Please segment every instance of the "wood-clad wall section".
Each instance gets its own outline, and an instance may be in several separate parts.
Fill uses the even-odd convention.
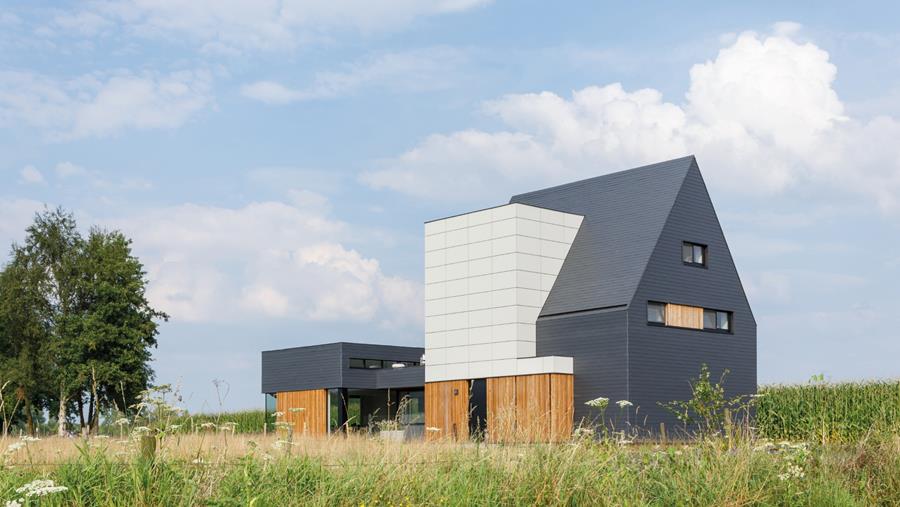
[[[498,377],[486,379],[487,415],[487,440],[492,441],[502,441],[515,435],[517,414],[516,401],[516,376]]]
[[[495,442],[528,441],[557,441],[566,439],[571,435],[573,420],[573,376],[565,374],[539,374],[518,376],[487,378],[487,440]]]
[[[294,435],[322,436],[327,434],[327,390],[323,389],[281,392],[276,394],[276,411],[282,414],[277,418],[277,422],[286,422],[292,425]]]
[[[703,308],[683,305],[671,304],[666,304],[666,325],[694,329],[703,329]]]
[[[550,374],[550,413],[551,417],[550,426],[550,441],[559,441],[568,439],[571,435],[573,430],[574,410],[574,376],[569,374]]]
[[[452,380],[454,381],[432,382],[425,384],[425,415],[426,439],[433,440],[447,438],[462,440],[468,439],[469,427],[468,423],[469,409],[469,386],[467,380]]]

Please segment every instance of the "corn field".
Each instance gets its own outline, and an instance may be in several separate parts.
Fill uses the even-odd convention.
[[[900,380],[851,383],[831,383],[815,382],[805,385],[778,385],[760,386],[756,407],[755,425],[759,434],[767,438],[821,442],[854,442],[873,432],[896,431],[900,424]]]

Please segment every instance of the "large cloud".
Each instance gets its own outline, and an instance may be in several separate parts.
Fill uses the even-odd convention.
[[[187,204],[148,211],[131,218],[111,221],[107,224],[122,229],[135,239],[136,251],[146,263],[151,284],[148,295],[157,306],[183,321],[222,321],[273,317],[299,320],[371,322],[386,326],[419,325],[421,320],[420,287],[415,282],[383,274],[378,261],[343,245],[352,232],[349,225],[328,216],[324,196],[314,200],[307,190],[302,206],[273,201],[255,203],[239,208],[228,208]]]
[[[225,53],[242,52],[248,50],[280,50],[291,49],[313,42],[328,40],[334,32],[350,30],[366,33],[395,29],[408,24],[416,18],[464,11],[489,3],[489,0],[195,0],[188,2],[172,0],[116,0],[108,2],[99,2],[79,11],[63,14],[50,22],[53,28],[71,33],[71,19],[91,19],[91,27],[104,28],[114,21],[124,27],[128,32],[147,37],[195,41],[205,51]]]
[[[67,139],[110,136],[127,129],[166,129],[179,127],[200,111],[214,104],[211,91],[212,78],[209,72],[199,71],[181,71],[168,74],[119,72],[109,75],[86,74],[69,80],[60,80],[29,72],[0,72],[0,126],[13,126],[28,125],[44,130],[52,139]]]
[[[851,190],[874,198],[883,209],[892,210],[900,206],[900,146],[891,140],[900,136],[900,124],[894,118],[880,117],[869,120],[848,118],[833,86],[837,70],[824,50],[811,43],[797,42],[793,31],[779,24],[773,34],[742,33],[713,59],[690,68],[690,86],[683,103],[666,102],[659,91],[652,89],[627,91],[619,83],[584,88],[565,98],[550,92],[509,95],[483,105],[486,113],[499,118],[506,127],[499,132],[467,131],[429,136],[419,146],[380,164],[360,177],[370,185],[437,199],[463,198],[482,199],[500,185],[515,191],[640,164],[696,153],[711,184],[733,191],[768,193],[779,192],[794,185],[814,183]]]

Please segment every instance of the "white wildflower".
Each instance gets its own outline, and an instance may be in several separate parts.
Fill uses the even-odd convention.
[[[301,407],[291,407],[293,408],[289,408],[289,412],[294,413],[300,412],[304,412],[305,410],[305,408]]]
[[[621,408],[623,408],[634,405],[630,402],[631,401],[626,400],[620,400],[615,403]]]
[[[24,442],[12,442],[7,448],[6,453],[12,454],[22,448],[26,445]]]
[[[22,503],[18,500],[9,500],[5,503],[5,507],[22,507]]]
[[[68,491],[68,488],[64,486],[58,486],[51,480],[44,480],[40,479],[31,482],[21,487],[16,489],[16,493],[24,495],[27,498],[35,496],[44,496],[55,493]]]
[[[205,422],[200,425],[201,428],[205,429],[216,428],[216,424],[211,422]]]
[[[134,428],[133,427],[133,432],[139,434],[148,433],[151,431],[149,427],[143,426],[138,426]]]
[[[585,402],[585,405],[596,408],[604,408],[608,405],[609,399],[604,397],[599,397]]]
[[[281,411],[277,411],[272,414],[276,417],[282,417],[284,414],[285,413]]]
[[[118,418],[114,423],[115,425],[122,426],[130,424],[130,420],[127,418]]]
[[[21,440],[25,442],[36,442],[42,440],[39,438],[27,435],[25,435],[21,437]]]
[[[427,426],[426,431],[431,432],[438,432],[442,431],[441,428],[435,427],[428,427]]]
[[[778,475],[779,479],[783,481],[794,479],[801,479],[806,476],[801,466],[796,465],[792,465],[783,473]]]
[[[168,427],[168,429],[171,431],[177,431],[182,426],[179,424],[173,424]]]

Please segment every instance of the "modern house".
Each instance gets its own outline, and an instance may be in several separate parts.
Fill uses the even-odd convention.
[[[717,376],[727,368],[726,395],[753,394],[756,388],[756,324],[696,160],[691,156],[514,196],[507,204],[425,223],[425,333],[424,366],[417,365],[423,349],[349,344],[332,344],[263,353],[263,392],[277,397],[278,412],[284,412],[298,395],[308,406],[301,412],[308,431],[324,433],[348,420],[349,400],[359,392],[361,412],[349,418],[363,424],[371,412],[361,404],[364,395],[386,407],[378,413],[386,415],[397,400],[412,394],[424,402],[424,424],[427,436],[465,438],[476,431],[495,441],[510,438],[549,440],[567,437],[575,423],[587,422],[655,429],[662,423],[674,429],[678,423],[659,403],[690,398],[689,380],[697,376],[703,363]],[[601,395],[612,401],[603,415],[584,403]],[[620,408],[615,401],[630,401]]]

